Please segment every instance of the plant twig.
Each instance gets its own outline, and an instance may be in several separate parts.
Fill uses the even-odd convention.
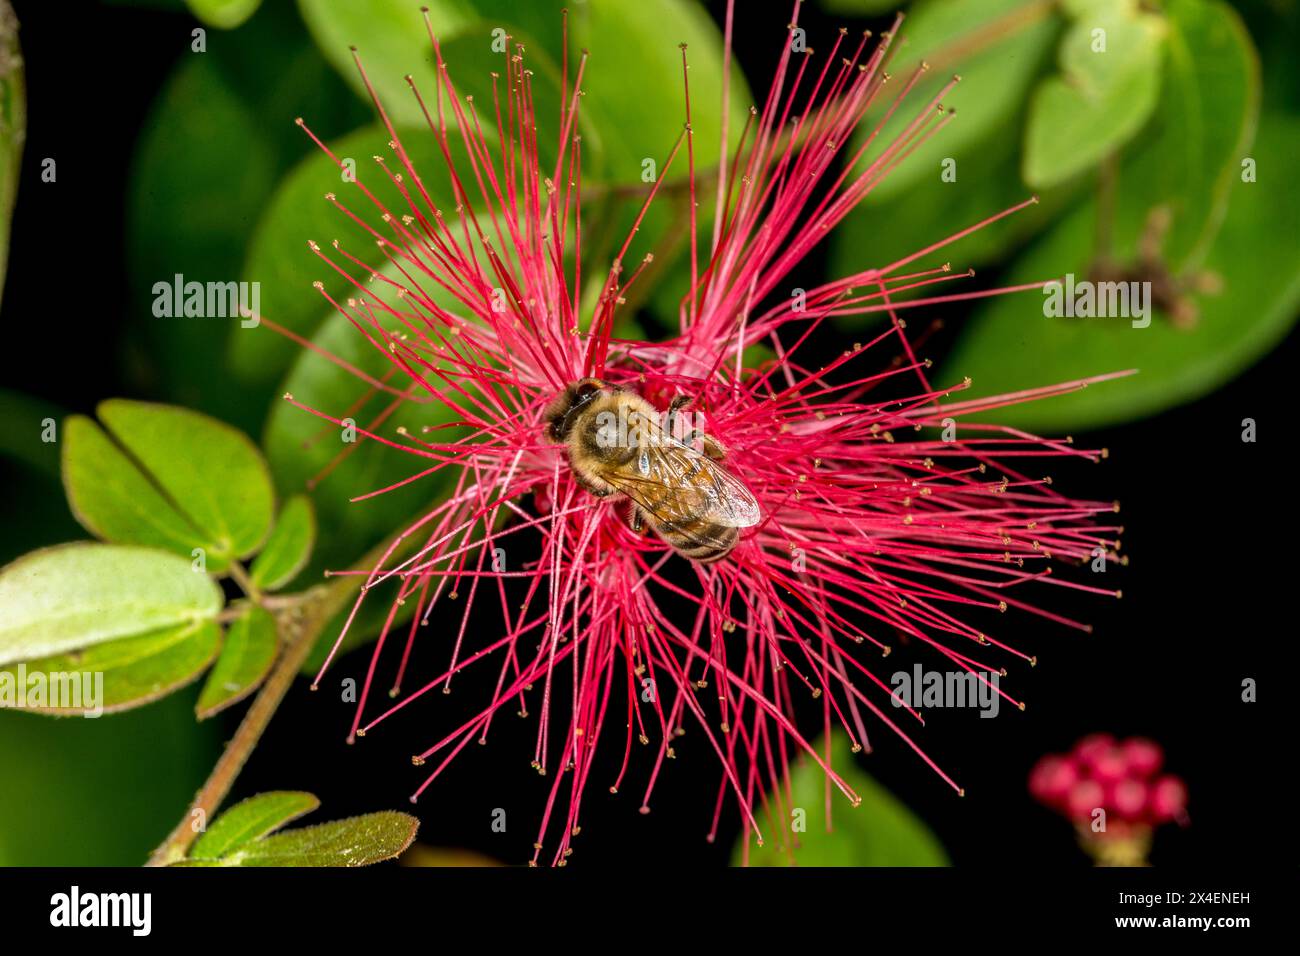
[[[236,732],[182,819],[149,858],[146,866],[165,866],[183,859],[187,851],[228,794],[234,782],[293,683],[322,629],[346,596],[346,592],[322,586],[314,599],[284,612],[277,618],[277,629],[281,631],[283,651],[245,715]],[[196,826],[196,813],[200,824]]]
[[[264,606],[275,614],[282,647],[281,655],[247,711],[235,734],[180,821],[148,859],[146,866],[166,866],[184,859],[188,850],[224,800],[305,662],[323,629],[361,588],[361,577],[352,575],[334,577],[329,584],[319,585],[301,594],[266,596]],[[411,545],[403,533],[380,543],[357,563],[358,567],[371,568],[384,557],[395,540],[398,545],[392,557],[400,557]],[[195,827],[195,811],[201,811],[201,826]]]

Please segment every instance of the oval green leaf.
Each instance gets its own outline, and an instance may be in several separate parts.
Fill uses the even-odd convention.
[[[308,241],[316,242],[351,273],[360,270],[329,248],[333,242],[363,263],[376,266],[386,260],[374,237],[324,197],[335,194],[341,204],[359,211],[368,223],[372,217],[370,201],[359,192],[362,185],[397,216],[408,211],[407,203],[372,157],[382,156],[390,170],[402,172],[401,164],[388,144],[391,136],[381,126],[371,126],[329,144],[340,161],[351,160],[350,181],[327,154],[315,148],[281,181],[254,228],[244,268],[244,280],[259,283],[261,315],[293,333],[308,336],[315,332],[329,304],[312,283],[320,280],[324,292],[335,298],[356,294],[356,287],[309,250]],[[231,360],[237,372],[252,379],[265,379],[282,373],[302,350],[302,346],[264,326],[235,329],[229,343]],[[398,131],[406,151],[433,199],[453,207],[446,166],[437,144],[427,129],[406,128]]]
[[[416,818],[405,813],[386,811],[278,833],[238,848],[220,859],[220,865],[252,867],[308,866],[313,867],[352,867],[369,865],[398,856],[413,842],[419,823]]]
[[[1047,77],[1039,86],[1032,100],[1025,138],[1023,173],[1026,182],[1034,188],[1047,188],[1072,178],[1120,148],[1141,130],[1155,109],[1159,94],[1166,23],[1162,16],[1116,6],[1078,20],[1062,42],[1061,60],[1065,75]]]
[[[234,559],[252,553],[262,544],[270,528],[274,504],[274,495],[268,468],[258,449],[243,433],[215,419],[183,408],[118,399],[101,402],[97,413],[117,441],[138,461],[165,495],[212,541],[215,555]]]
[[[232,29],[239,26],[252,16],[261,4],[261,0],[186,0],[187,5],[195,16],[207,25],[222,29]]]
[[[43,702],[34,703],[30,685],[24,709],[48,714],[97,716],[146,705],[194,681],[212,662],[219,643],[220,627],[211,619],[136,636],[113,640],[81,650],[46,657],[0,668],[0,688],[7,674],[18,683],[34,674],[44,675],[36,683],[51,688]],[[57,702],[51,692],[56,686],[63,695]]]
[[[79,522],[91,533],[108,542],[156,547],[190,558],[197,547],[205,552],[208,572],[219,574],[226,570],[229,560],[212,537],[200,531],[159,489],[139,466],[90,419],[82,416],[71,416],[64,424],[62,447],[63,480],[70,507]]]
[[[909,78],[923,60],[931,67],[883,128],[863,162],[870,163],[886,144],[892,143],[946,82],[958,74],[962,79],[943,100],[943,106],[957,112],[947,127],[920,145],[872,189],[867,204],[885,201],[920,183],[926,190],[941,188],[942,159],[956,158],[959,181],[964,163],[992,133],[1008,122],[1019,122],[1029,90],[1049,59],[1062,22],[1051,5],[1031,0],[986,0],[975,5],[964,0],[923,0],[912,7],[900,31],[901,46],[897,46],[890,73]],[[855,136],[854,151],[876,126],[896,97],[889,96],[871,110]]]
[[[232,806],[211,823],[190,849],[189,860],[217,860],[244,845],[260,839],[318,808],[319,800],[310,793],[295,791],[272,791],[253,796]]]
[[[322,320],[320,331],[311,339],[320,351],[301,350],[283,388],[302,404],[339,419],[352,418],[358,429],[354,442],[347,442],[342,428],[286,402],[278,402],[269,414],[263,444],[278,486],[288,492],[311,491],[319,523],[331,531],[316,547],[307,573],[346,566],[383,537],[412,522],[445,488],[446,471],[364,500],[350,500],[388,486],[430,467],[429,460],[366,439],[362,428],[395,440],[399,426],[418,434],[420,427],[450,422],[454,413],[442,402],[419,405],[405,400],[394,410],[394,395],[373,390],[372,385],[393,368],[386,354],[376,349],[345,317],[335,312]],[[442,289],[428,289],[435,302],[455,310],[453,300]],[[326,351],[370,378],[370,383],[322,356]],[[388,387],[396,387],[401,378],[393,378]]]
[[[651,158],[660,168],[683,130],[686,117],[681,43],[687,46],[692,131],[697,175],[717,166],[720,136],[723,35],[702,5],[692,0],[642,0],[638,2],[573,5],[569,16],[573,47],[590,53],[583,80],[583,111],[599,132],[604,149],[604,180],[613,183],[642,183],[643,161]],[[729,139],[733,145],[739,140],[751,102],[750,92],[733,59],[729,98]],[[667,175],[669,179],[685,179],[688,170],[685,144]],[[773,32],[774,44],[781,42],[781,34]]]
[[[266,610],[249,604],[240,616],[230,623],[216,664],[209,673],[196,705],[198,719],[207,719],[248,696],[263,682],[277,657],[279,642],[275,620]]]
[[[1128,320],[1043,318],[1040,302],[1017,297],[997,302],[980,313],[947,362],[945,381],[955,381],[968,374],[975,380],[971,395],[997,394],[1127,368],[1139,368],[1139,375],[1047,400],[1000,409],[996,415],[1002,422],[1040,431],[1099,426],[1143,417],[1216,390],[1271,348],[1294,322],[1300,301],[1300,262],[1294,254],[1294,224],[1300,221],[1300,197],[1284,177],[1288,159],[1300,150],[1300,122],[1281,114],[1266,115],[1252,155],[1273,182],[1234,183],[1227,217],[1205,264],[1222,280],[1222,293],[1195,297],[1200,315],[1191,330],[1176,328],[1157,310],[1148,328],[1132,328]],[[1011,282],[1071,267],[1078,275],[1086,267],[1094,212],[1087,206],[1069,218],[1014,269]]]
[[[314,508],[309,497],[300,494],[289,498],[282,508],[276,524],[262,551],[253,562],[249,575],[255,584],[265,590],[276,590],[288,584],[306,564],[314,547],[317,530]]]
[[[77,542],[33,552],[0,569],[0,664],[36,659],[83,649],[114,640],[212,620],[220,610],[223,594],[211,578],[193,570],[189,560],[148,548]]]
[[[1131,170],[1125,170],[1120,187],[1128,201],[1137,196],[1147,208],[1158,203],[1168,204],[1173,219],[1162,249],[1165,259],[1175,271],[1199,265],[1223,221],[1234,180],[1240,181],[1241,164],[1256,131],[1260,97],[1260,67],[1254,45],[1239,15],[1226,2],[1198,0],[1173,0],[1166,7],[1169,29],[1163,97],[1153,125],[1158,133],[1149,147],[1135,157]]]

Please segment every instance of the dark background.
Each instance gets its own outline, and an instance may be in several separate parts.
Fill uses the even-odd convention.
[[[1090,636],[1008,614],[998,633],[1040,660],[1037,669],[1015,668],[1002,686],[1029,704],[1023,715],[1006,706],[995,721],[971,713],[932,713],[918,741],[968,792],[960,799],[884,728],[872,728],[876,753],[861,762],[933,828],[960,867],[1084,864],[1067,824],[1029,800],[1024,780],[1035,758],[1092,731],[1149,735],[1165,745],[1169,768],[1189,784],[1191,826],[1159,830],[1152,858],[1156,865],[1290,860],[1290,768],[1295,750],[1288,686],[1294,625],[1294,401],[1298,337],[1294,331],[1273,354],[1210,397],[1151,419],[1086,435],[1086,442],[1110,448],[1106,463],[1052,468],[1058,487],[1077,497],[1121,500],[1129,567],[1109,570],[1107,580],[1125,591],[1120,601],[1050,593],[1054,608],[1094,623]],[[151,397],[125,369],[132,290],[124,260],[124,191],[134,144],[148,108],[192,23],[186,15],[84,4],[63,3],[18,2],[27,70],[29,129],[1,318],[0,386],[44,398],[66,411],[90,412],[104,396]],[[479,698],[472,680],[458,680],[457,692],[381,729],[353,748],[343,743],[352,710],[298,683],[239,781],[235,797],[270,789],[305,789],[319,795],[330,817],[404,805],[425,771],[410,767],[409,754],[436,739]],[[717,783],[717,762],[697,733],[682,740],[658,785],[648,817],[637,813],[649,761],[635,761],[622,795],[612,798],[598,769],[587,792],[577,863],[726,863],[737,828],[732,815],[717,845],[705,844]],[[469,747],[417,806],[423,843],[471,848],[512,864],[527,859],[549,783],[529,769],[536,723],[504,717],[494,723],[492,747]],[[0,502],[5,560],[40,542],[82,537],[57,490],[0,456]],[[741,18],[736,54],[750,77],[761,77],[776,45],[759,18]],[[345,658],[335,676],[360,676],[369,651]],[[511,814],[508,834],[493,834],[486,823],[495,806]],[[838,24],[805,3],[809,34]],[[57,157],[58,185],[40,183],[40,160]],[[1242,703],[1241,681],[1258,680],[1260,703]],[[1258,443],[1241,442],[1241,421],[1258,421]],[[891,658],[888,670],[930,660],[909,653]],[[604,759],[617,763],[620,740],[607,746]],[[937,358],[947,343],[941,337],[927,351]],[[959,311],[942,315],[950,328],[961,321]],[[232,732],[239,713],[220,718]]]

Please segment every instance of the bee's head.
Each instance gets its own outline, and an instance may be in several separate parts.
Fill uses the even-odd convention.
[[[564,442],[577,419],[579,410],[601,395],[614,393],[618,389],[603,380],[587,377],[568,385],[551,403],[545,413],[550,438],[556,442]]]

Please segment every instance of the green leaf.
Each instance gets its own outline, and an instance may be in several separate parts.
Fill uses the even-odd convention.
[[[1227,216],[1204,266],[1221,277],[1221,294],[1194,296],[1200,314],[1192,329],[1176,328],[1158,311],[1147,328],[1132,328],[1128,320],[1045,318],[1037,294],[997,299],[980,311],[956,345],[937,382],[953,382],[968,374],[975,381],[970,396],[998,394],[1126,368],[1139,368],[1139,375],[1054,398],[997,410],[998,421],[1042,432],[1099,426],[1143,417],[1214,391],[1267,352],[1293,324],[1300,301],[1300,260],[1294,254],[1295,224],[1300,221],[1300,193],[1291,187],[1288,169],[1300,149],[1300,121],[1287,114],[1266,112],[1251,156],[1258,162],[1259,182],[1231,181]],[[1090,204],[1072,214],[1015,267],[1008,279],[1013,283],[1068,273],[1083,276],[1089,261],[1095,211]],[[1136,224],[1128,224],[1129,244]]]
[[[368,865],[396,857],[406,849],[414,839],[419,823],[415,817],[403,813],[387,811],[360,816],[276,834],[243,846],[220,858],[219,863],[224,866],[265,867],[296,866],[329,867],[351,867]]]
[[[239,258],[258,207],[273,186],[276,172],[275,152],[262,134],[263,123],[222,69],[214,52],[188,55],[164,87],[141,134],[129,181],[128,244],[140,303],[134,315],[148,317],[143,330],[172,396],[191,404],[215,386],[213,355],[219,353],[233,321],[153,317],[144,294],[157,282],[168,280],[178,273],[193,281],[233,280],[238,274]]]
[[[23,62],[18,36],[18,21],[6,3],[0,6],[0,293],[3,292],[8,253],[11,218],[19,181],[23,146],[26,136],[26,104]]]
[[[153,549],[92,543],[74,543],[35,551],[0,569],[0,665],[79,650],[110,641],[208,621],[215,617],[223,603],[220,588],[206,575],[193,571],[188,560]]]
[[[370,96],[354,62],[352,48],[356,47],[371,83],[391,121],[399,128],[426,128],[426,118],[404,77],[410,73],[430,109],[435,102],[436,76],[434,53],[420,9],[425,6],[459,96],[474,95],[483,105],[479,107],[484,127],[491,127],[492,71],[504,74],[505,49],[493,49],[504,34],[493,34],[500,29],[511,36],[509,51],[513,55],[516,42],[525,44],[536,114],[544,121],[558,116],[560,76],[552,53],[559,54],[560,4],[551,2],[519,4],[503,0],[437,0],[421,5],[399,0],[370,0],[364,5],[345,0],[299,0],[299,10],[320,50],[364,102],[370,103]],[[538,144],[543,158],[554,155],[554,144],[560,131],[539,132]],[[587,151],[584,143],[584,173]]]
[[[232,29],[239,26],[252,16],[260,5],[261,0],[185,0],[188,6],[195,16],[207,25],[223,29]]]
[[[0,389],[0,456],[8,456],[30,467],[44,476],[58,479],[60,475],[58,440],[47,441],[46,430],[51,422],[57,423],[66,416],[61,407],[45,399],[6,389]]]
[[[219,645],[220,629],[214,620],[206,620],[98,644],[84,649],[27,661],[0,669],[0,675],[7,673],[19,680],[22,674],[66,675],[75,681],[82,680],[84,675],[97,679],[102,674],[102,691],[82,685],[80,703],[73,694],[74,706],[52,706],[53,700],[34,707],[29,691],[27,710],[56,715],[114,713],[148,704],[192,682],[211,664]]]
[[[378,219],[359,187],[365,186],[397,216],[409,210],[406,201],[372,157],[383,156],[389,169],[400,172],[402,167],[388,143],[392,137],[380,126],[371,126],[330,144],[337,158],[354,160],[355,184],[343,180],[343,171],[324,153],[316,148],[281,181],[254,229],[244,269],[245,281],[260,283],[260,311],[273,322],[301,336],[314,334],[330,305],[312,283],[322,281],[323,291],[336,298],[357,294],[354,285],[310,251],[308,241],[314,241],[352,274],[362,271],[328,247],[337,240],[344,251],[366,264],[377,265],[386,261],[373,236],[323,197],[335,193],[340,203],[358,212],[368,222]],[[251,379],[265,379],[280,375],[301,352],[303,347],[263,326],[237,329],[230,337],[230,360],[238,373]],[[445,161],[435,140],[427,130],[398,130],[405,148],[433,200],[454,207]],[[462,173],[472,178],[471,171],[458,167]]]
[[[116,399],[101,403],[97,413],[119,443],[139,462],[162,492],[213,542],[213,552],[221,558],[237,558],[250,554],[260,546],[270,529],[275,497],[266,463],[256,447],[243,433],[215,419],[180,407]]]
[[[1150,116],[1158,99],[1159,73],[1150,70],[1136,71],[1095,99],[1090,99],[1057,76],[1043,80],[1032,103],[1024,153],[1023,177],[1031,187],[1046,188],[1067,180],[1093,166],[1137,133]]]
[[[208,718],[247,697],[264,681],[277,657],[279,642],[275,620],[268,612],[254,605],[247,605],[240,616],[230,623],[217,661],[208,676],[196,705],[196,714],[200,720]]]
[[[153,285],[182,273],[186,281],[237,281],[240,277],[250,236],[278,180],[299,158],[317,150],[293,121],[296,116],[310,117],[316,133],[331,139],[367,120],[367,114],[311,43],[292,3],[264,3],[250,21],[231,33],[209,35],[206,53],[193,53],[186,47],[144,122],[129,177],[127,242],[135,300],[131,311],[146,367],[141,371],[156,381],[159,394],[250,428],[259,422],[271,393],[230,386],[228,368],[212,358],[223,353],[229,335],[248,333],[236,320],[154,317],[151,300]]]
[[[412,522],[446,488],[447,471],[363,500],[349,500],[388,486],[428,468],[430,461],[372,441],[359,432],[354,443],[345,442],[340,427],[281,401],[270,411],[263,442],[278,487],[286,492],[311,491],[319,522],[331,531],[316,548],[307,573],[346,566],[384,536]],[[316,352],[302,349],[283,387],[299,402],[339,419],[352,418],[358,427],[394,440],[397,428],[404,426],[417,435],[421,427],[449,422],[456,414],[442,402],[420,405],[407,400],[389,414],[394,395],[374,392],[369,384]],[[343,316],[335,313],[326,318],[312,340],[314,344],[376,380],[392,367],[387,357],[368,342]],[[434,300],[445,306],[451,304],[443,289],[428,289]]]
[[[913,121],[930,98],[956,74],[962,79],[942,103],[957,114],[943,130],[920,145],[871,190],[866,202],[882,202],[920,183],[927,189],[938,182],[943,158],[957,158],[959,173],[963,163],[994,130],[1020,118],[1029,89],[1049,57],[1062,22],[1050,5],[1031,0],[985,0],[977,5],[964,0],[922,0],[913,6],[900,31],[901,43],[889,72],[906,78],[924,60],[931,68],[881,131],[863,163],[869,163]],[[892,96],[870,112],[855,136],[854,152],[895,100]]]
[[[206,551],[207,571],[220,575],[228,568],[229,560],[211,536],[202,532],[165,496],[140,467],[89,418],[73,415],[63,424],[63,480],[70,508],[82,526],[98,537],[109,542],[157,547],[189,558],[197,547]]]
[[[370,97],[353,61],[351,50],[354,46],[369,69],[369,77],[387,113],[397,126],[421,126],[425,118],[403,77],[412,74],[427,100],[435,82],[434,55],[419,6],[401,0],[373,0],[363,5],[344,0],[299,0],[299,11],[322,54],[366,103]],[[478,24],[478,16],[469,2],[427,4],[435,33],[441,42]],[[483,48],[490,50],[491,35],[483,36]],[[452,76],[459,86],[463,78]]]
[[[1130,140],[1150,118],[1158,99],[1166,24],[1164,17],[1114,5],[1080,18],[1063,38],[1060,57],[1063,75],[1044,79],[1033,97],[1025,138],[1023,175],[1028,185],[1043,189],[1064,181],[1089,168]]]
[[[770,838],[763,847],[749,846],[748,866],[948,866],[947,853],[932,832],[900,801],[855,765],[847,738],[837,732],[832,739],[831,764],[862,801],[857,807],[848,807],[843,800],[834,803],[830,833],[826,825],[826,777],[820,766],[805,756],[792,773],[789,809],[803,810],[807,831],[795,835],[799,843],[792,847],[781,846]],[[745,862],[743,841],[733,852],[733,865]],[[785,821],[785,827],[777,831],[777,836],[789,829],[790,821]],[[824,742],[816,744],[819,753],[824,752]]]
[[[1125,81],[1133,71],[1158,69],[1166,25],[1163,16],[1140,10],[1136,2],[1110,2],[1096,5],[1088,10],[1079,12],[1063,38],[1059,50],[1059,63],[1063,76],[1087,97],[1098,95]]]
[[[254,583],[265,590],[276,590],[288,584],[306,564],[311,555],[317,532],[314,508],[310,499],[304,495],[295,495],[285,503],[270,537],[251,567],[250,575]]]
[[[1162,252],[1175,272],[1199,264],[1212,243],[1225,214],[1233,180],[1240,180],[1241,162],[1256,132],[1260,95],[1260,66],[1252,41],[1238,14],[1226,3],[1201,0],[1173,0],[1166,6],[1169,28],[1163,98],[1153,124],[1157,134],[1151,146],[1136,156],[1131,170],[1126,170],[1120,184],[1125,202],[1139,201],[1144,209],[1162,202],[1169,206],[1173,221]]]
[[[216,860],[247,844],[260,839],[318,808],[320,802],[313,794],[297,791],[273,791],[256,795],[234,805],[220,815],[195,842],[188,856],[193,860]]]
[[[606,151],[604,179],[613,183],[641,183],[643,159],[652,158],[663,178],[662,165],[686,123],[681,43],[687,44],[692,129],[697,170],[716,167],[719,149],[723,38],[716,24],[700,4],[691,0],[641,0],[635,3],[598,3],[573,6],[570,19],[574,45],[590,52],[583,82],[583,111],[599,132]],[[734,68],[731,76],[729,140],[736,144],[744,127],[752,97],[741,73]],[[685,144],[667,175],[671,179],[685,179],[688,170]]]
[[[957,231],[1021,202],[1033,195],[1019,176],[1019,124],[1013,121],[1003,125],[957,160],[955,182],[921,183],[882,202],[864,202],[837,227],[832,236],[830,275],[846,276],[896,261]],[[1040,202],[985,227],[922,260],[917,266],[951,263],[954,274],[995,261],[1058,219],[1064,209],[1077,197],[1078,188],[1061,187],[1041,194]],[[885,312],[843,319],[846,327],[881,318]],[[957,280],[945,292],[955,292],[967,280]]]
[[[221,753],[222,741],[216,725],[194,722],[191,702],[179,693],[144,708],[122,713],[107,720],[53,720],[34,714],[7,712],[0,715],[0,765],[6,768],[0,795],[0,866],[140,866],[148,849],[158,844],[174,823],[179,808],[186,807]]]

